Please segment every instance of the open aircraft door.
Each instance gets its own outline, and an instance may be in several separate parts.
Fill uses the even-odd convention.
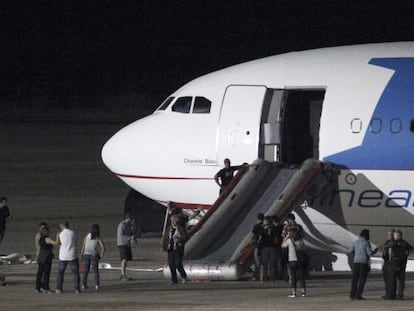
[[[250,163],[258,157],[261,115],[264,98],[267,90],[265,86],[230,85],[226,89],[221,109],[218,128],[217,160],[221,163],[226,158],[231,159],[233,165],[237,165],[245,162]]]

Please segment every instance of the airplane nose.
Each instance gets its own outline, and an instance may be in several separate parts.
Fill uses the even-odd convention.
[[[117,136],[120,136],[116,134],[110,138],[104,145],[102,148],[101,153],[101,157],[104,163],[112,172],[116,173],[117,169],[118,169],[119,155],[117,151],[118,150],[119,150],[120,143],[118,138]]]
[[[101,152],[101,156],[104,163],[110,170],[116,174],[124,174],[131,171],[130,165],[134,164],[133,158],[139,154],[137,149],[138,141],[140,146],[142,142],[143,143],[139,136],[141,131],[140,130],[140,125],[138,120],[124,128],[119,131],[108,140],[104,145]]]
[[[139,120],[120,130],[103,145],[101,154],[104,164],[118,177],[132,188],[150,198],[160,202],[174,201],[179,202],[194,202],[202,204],[210,204],[216,197],[216,186],[212,179],[216,171],[216,165],[202,165],[189,163],[188,161],[202,159],[202,154],[208,154],[206,150],[214,150],[215,140],[210,144],[206,143],[206,139],[195,139],[189,134],[188,127],[177,122],[175,124],[169,115],[164,113],[149,116]],[[200,155],[192,158],[195,149]],[[199,195],[205,192],[209,194],[203,195],[200,202]],[[206,158],[213,159],[212,155]]]
[[[146,176],[154,172],[154,170],[160,169],[160,165],[153,167],[150,163],[162,163],[162,153],[159,148],[166,145],[160,144],[160,139],[154,131],[154,118],[150,116],[139,120],[123,128],[108,140],[104,145],[101,152],[101,156],[104,163],[111,171],[120,177],[130,175]]]

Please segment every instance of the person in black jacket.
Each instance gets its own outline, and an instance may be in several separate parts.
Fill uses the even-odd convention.
[[[276,270],[275,272],[276,264],[276,249],[278,240],[277,231],[276,231],[272,221],[269,217],[265,217],[263,221],[263,228],[260,233],[259,240],[259,252],[261,255],[261,262],[263,266],[263,274],[262,281],[274,281],[276,276]]]
[[[263,230],[263,226],[264,214],[262,213],[258,213],[257,216],[257,222],[254,226],[252,230],[252,236],[251,240],[249,244],[254,246],[254,263],[255,265],[254,278],[256,281],[260,280],[261,255],[260,252],[259,245],[259,241],[261,233]]]
[[[389,288],[390,288],[390,299],[403,299],[404,295],[405,283],[405,273],[407,261],[409,254],[413,251],[413,247],[408,243],[402,239],[402,233],[399,229],[394,232],[394,240],[390,249],[391,273]],[[397,280],[398,282],[398,294],[397,291]]]
[[[281,249],[282,237],[283,226],[280,222],[278,217],[277,216],[273,216],[272,218],[274,229],[276,232],[277,239],[276,240],[276,257],[275,268],[276,278],[282,280],[283,280],[282,263],[281,264],[282,258],[282,247]]]
[[[390,277],[392,273],[391,269],[390,252],[391,247],[393,242],[394,242],[394,235],[395,229],[390,229],[387,233],[388,238],[383,245],[381,249],[382,251],[382,257],[384,261],[383,264],[382,270],[385,287],[385,295],[381,298],[386,299],[392,299],[392,294],[390,290]]]
[[[10,213],[9,209],[7,205],[7,198],[5,197],[0,197],[0,247],[1,245],[5,235],[6,225],[7,219],[10,218]]]
[[[36,277],[36,293],[41,293],[50,292],[49,281],[53,258],[53,254],[52,250],[54,245],[58,245],[58,242],[54,240],[49,237],[49,227],[45,226],[41,228],[40,233],[39,245],[40,247],[39,254],[37,258],[38,265],[38,269]]]

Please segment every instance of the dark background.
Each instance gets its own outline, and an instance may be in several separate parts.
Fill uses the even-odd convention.
[[[64,120],[100,120],[131,121],[149,113],[155,109],[165,97],[185,83],[201,75],[224,67],[253,59],[291,51],[338,45],[378,42],[414,40],[414,10],[412,1],[278,1],[109,1],[101,0],[72,2],[56,1],[16,2],[12,4],[3,4],[1,20],[0,89],[1,120],[49,119]]]

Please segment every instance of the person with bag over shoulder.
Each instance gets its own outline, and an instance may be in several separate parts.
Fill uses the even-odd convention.
[[[305,245],[302,236],[297,228],[291,228],[291,229],[284,239],[281,246],[283,248],[287,248],[288,252],[288,264],[290,275],[291,293],[288,297],[292,298],[296,297],[297,281],[299,281],[301,288],[301,296],[304,297],[306,296],[306,289],[305,274],[306,264],[301,255],[299,254],[305,254]]]

